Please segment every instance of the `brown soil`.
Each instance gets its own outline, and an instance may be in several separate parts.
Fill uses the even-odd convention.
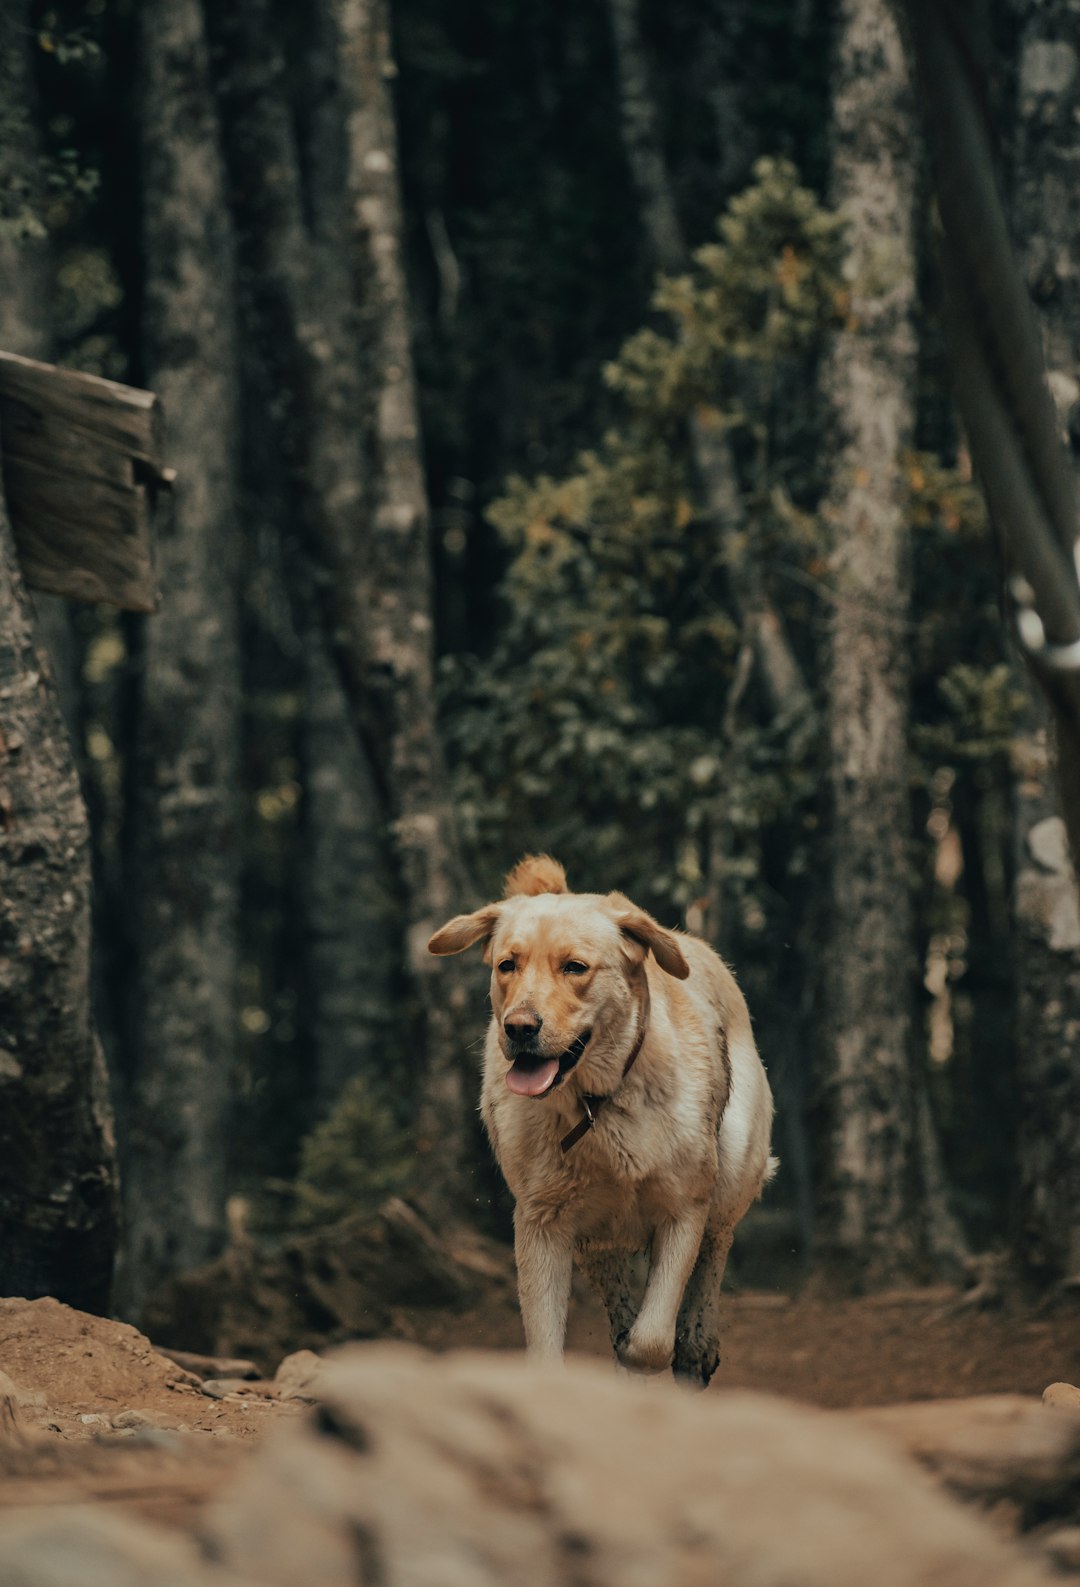
[[[1051,1381],[1080,1382],[1080,1299],[1060,1300],[1049,1306],[1012,1297],[984,1310],[965,1304],[959,1290],[936,1288],[899,1290],[862,1298],[793,1297],[773,1292],[745,1293],[728,1298],[722,1363],[709,1392],[740,1388],[778,1394],[829,1409],[1005,1392],[1039,1395]],[[432,1348],[521,1348],[520,1322],[512,1306],[481,1313],[432,1316],[414,1336]],[[582,1288],[575,1290],[569,1333],[570,1349],[587,1354],[609,1355],[607,1325],[599,1304]]]
[[[232,1391],[223,1399],[208,1399],[198,1379],[157,1354],[135,1329],[75,1312],[47,1298],[39,1301],[0,1300],[0,1368],[15,1384],[17,1428],[5,1437],[0,1416],[0,1512],[84,1497],[187,1528],[265,1429],[301,1407],[268,1397],[259,1384]],[[738,1387],[764,1390],[829,1408],[1008,1391],[1036,1396],[1053,1380],[1080,1381],[1080,1302],[1061,1300],[1047,1308],[1011,1298],[990,1309],[972,1309],[952,1290],[933,1289],[857,1299],[793,1298],[773,1293],[743,1293],[728,1300],[723,1366],[710,1393]],[[399,1309],[394,1330],[433,1348],[519,1348],[521,1326],[506,1286],[496,1282],[483,1303],[472,1307]],[[569,1342],[574,1351],[607,1356],[606,1327],[598,1308],[584,1292],[575,1295]]]

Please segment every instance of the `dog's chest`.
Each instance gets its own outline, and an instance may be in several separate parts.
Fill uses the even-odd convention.
[[[597,1118],[595,1126],[564,1152],[561,1145],[569,1126],[566,1119],[553,1116],[541,1125],[521,1109],[508,1109],[493,1137],[502,1168],[520,1209],[570,1230],[579,1242],[633,1249],[643,1249],[658,1223],[681,1210],[687,1200],[708,1194],[717,1172],[715,1135],[700,1126],[680,1131],[670,1117],[611,1104]]]

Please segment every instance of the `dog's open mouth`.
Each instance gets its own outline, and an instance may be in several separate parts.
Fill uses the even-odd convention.
[[[536,1097],[544,1096],[556,1087],[579,1061],[591,1036],[591,1031],[586,1031],[577,1037],[559,1057],[549,1058],[533,1053],[524,1053],[515,1058],[506,1075],[506,1082],[509,1089],[517,1095]]]

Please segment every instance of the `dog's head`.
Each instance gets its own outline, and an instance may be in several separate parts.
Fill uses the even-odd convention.
[[[676,936],[620,894],[570,894],[562,867],[547,856],[528,856],[508,875],[505,899],[451,920],[430,938],[429,950],[436,955],[454,954],[483,941],[485,961],[492,966],[491,998],[510,1089],[520,1095],[545,1097],[581,1064],[581,1082],[588,1091],[587,1068],[600,1069],[632,1041],[647,953],[669,974],[684,980],[690,972]]]

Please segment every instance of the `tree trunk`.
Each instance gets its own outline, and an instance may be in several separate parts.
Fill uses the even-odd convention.
[[[832,535],[836,602],[826,664],[832,840],[828,937],[824,950],[821,1098],[825,1121],[820,1179],[819,1240],[822,1254],[866,1285],[889,1281],[915,1265],[922,1245],[917,1212],[917,1107],[911,1055],[915,944],[907,849],[911,827],[907,766],[909,566],[901,455],[912,444],[916,354],[913,325],[916,273],[913,224],[914,166],[912,104],[900,38],[886,0],[842,0],[838,22],[833,104],[832,203],[849,220],[850,325],[836,336],[823,379],[836,430],[832,481],[823,510]]]
[[[639,30],[639,0],[608,0],[617,65],[623,146],[642,208],[643,224],[659,268],[670,274],[686,268],[686,246],[673,197],[672,184],[663,148],[646,47]]]
[[[34,1297],[50,1294],[83,1309],[107,1313],[116,1237],[117,1192],[112,1127],[104,1065],[93,1031],[90,1001],[90,864],[87,820],[55,691],[39,656],[0,490],[0,1294]]]
[[[383,0],[326,0],[338,31],[345,106],[347,176],[354,237],[370,269],[367,323],[372,343],[371,376],[376,396],[374,428],[375,477],[369,553],[371,570],[366,683],[373,758],[384,779],[404,893],[406,965],[422,1006],[425,1067],[418,1108],[418,1142],[434,1204],[466,1201],[473,1173],[475,1065],[468,1061],[461,1033],[475,995],[476,978],[466,963],[433,960],[425,948],[431,932],[469,899],[436,721],[429,514],[424,477],[403,257],[397,141],[389,84],[394,73],[387,10]]]
[[[1042,1280],[1080,1283],[1080,1067],[1077,1061],[1077,1036],[1080,1031],[1080,907],[1059,803],[1054,797],[1049,713],[1033,689],[1025,728],[1015,750],[1017,845],[1015,914],[1019,1005],[1017,1052],[1019,1197],[1016,1235],[1020,1259]],[[1080,446],[1080,289],[1072,262],[1080,216],[1074,169],[1080,149],[1080,17],[1062,0],[1036,5],[1030,0],[1015,0],[1013,10],[1020,25],[1017,121],[1013,171],[1013,221],[1026,277],[1042,321],[1050,380],[1075,454]]]
[[[49,248],[41,210],[41,158],[36,117],[36,96],[29,45],[34,36],[31,25],[29,0],[8,0],[0,12],[0,103],[3,107],[3,126],[0,141],[0,276],[5,286],[0,298],[0,348],[30,357],[43,358],[47,350]]]
[[[354,272],[350,268],[341,150],[321,127],[309,155],[310,187],[304,191],[302,158],[286,93],[285,63],[269,5],[252,0],[241,10],[215,10],[210,19],[243,282],[248,425],[246,441],[250,487],[261,514],[282,537],[284,565],[302,657],[305,704],[301,729],[304,795],[301,875],[304,1021],[313,1107],[304,1124],[328,1110],[346,1081],[366,1067],[383,1081],[393,1048],[391,998],[395,967],[392,870],[387,877],[386,811],[343,691],[341,674],[362,692],[365,667],[363,553],[367,500],[364,442],[369,410],[361,382]],[[320,71],[314,120],[332,119],[333,81]]]
[[[400,1010],[409,993],[402,970],[400,881],[387,828],[388,811],[370,762],[366,732],[362,738],[324,634],[310,621],[305,656],[308,702],[304,716],[305,802],[304,903],[310,1036],[319,1112],[327,1112],[351,1077],[366,1074],[376,1086],[410,1095],[414,1076],[401,1070],[409,1058]],[[343,122],[336,32],[322,8],[307,26],[306,89],[308,136],[300,151],[316,288],[322,302],[346,306],[355,323],[346,344],[350,377],[358,382],[349,413],[350,426],[366,442],[373,424],[373,401],[365,389],[359,320],[364,269],[358,268],[346,194],[346,136]],[[363,508],[354,514],[349,528],[360,566],[370,517],[371,476],[367,449],[362,468]]]
[[[310,585],[348,702],[350,721],[363,748],[381,819],[390,829],[402,910],[406,969],[425,1018],[417,1040],[427,1060],[418,1092],[419,1183],[460,1200],[468,1176],[471,1106],[460,1034],[468,997],[466,976],[429,958],[426,938],[465,899],[435,722],[428,528],[399,242],[396,154],[377,31],[365,8],[329,8],[319,19],[320,57],[333,62],[337,78],[326,86],[328,108],[337,104],[342,190],[337,195],[353,222],[342,235],[333,216],[331,107],[319,116],[318,141],[328,156],[313,173],[309,196],[314,233],[306,228],[297,146],[280,101],[281,64],[258,9],[214,19],[227,67],[222,83],[234,188],[242,212],[245,255],[263,329],[274,327],[280,385],[292,393],[290,457],[313,561]],[[368,357],[362,370],[348,265],[362,277]],[[330,775],[340,794],[349,773],[341,766]],[[360,841],[357,806],[351,798],[352,837]],[[345,270],[335,265],[335,244],[348,250]],[[365,476],[364,442],[373,453],[372,478]],[[341,929],[334,931],[333,956],[345,945]]]
[[[49,240],[44,228],[42,194],[43,177],[36,95],[31,56],[32,27],[28,0],[9,0],[0,13],[0,104],[3,108],[3,133],[0,142],[0,280],[5,288],[0,295],[0,349],[34,359],[47,359],[51,352],[49,291],[52,276]],[[78,716],[77,662],[67,603],[61,598],[36,592],[33,597],[38,635],[51,661],[66,721],[73,730]]]
[[[755,160],[761,152],[753,119],[754,96],[759,92],[759,79],[754,68],[760,64],[747,51],[747,36],[754,0],[707,0],[700,13],[700,40],[702,79],[710,84],[707,96],[717,143],[717,191],[725,201],[749,182]]]
[[[134,982],[130,1054],[129,1140],[125,1168],[126,1239],[122,1281],[124,1307],[133,1316],[155,1282],[215,1255],[223,1240],[228,1111],[235,1040],[238,878],[239,683],[236,598],[236,408],[232,246],[199,0],[147,0],[141,8],[146,377],[164,401],[170,461],[179,471],[173,519],[160,536],[162,610],[143,623],[128,852]]]
[[[302,739],[304,774],[303,929],[306,959],[305,978],[308,1004],[305,1022],[317,1113],[327,1114],[349,1080],[360,1074],[370,1078],[376,1090],[412,1081],[395,1072],[400,1055],[398,910],[393,867],[388,861],[383,813],[366,756],[354,730],[339,677],[320,632],[311,628],[305,646],[306,687]]]

